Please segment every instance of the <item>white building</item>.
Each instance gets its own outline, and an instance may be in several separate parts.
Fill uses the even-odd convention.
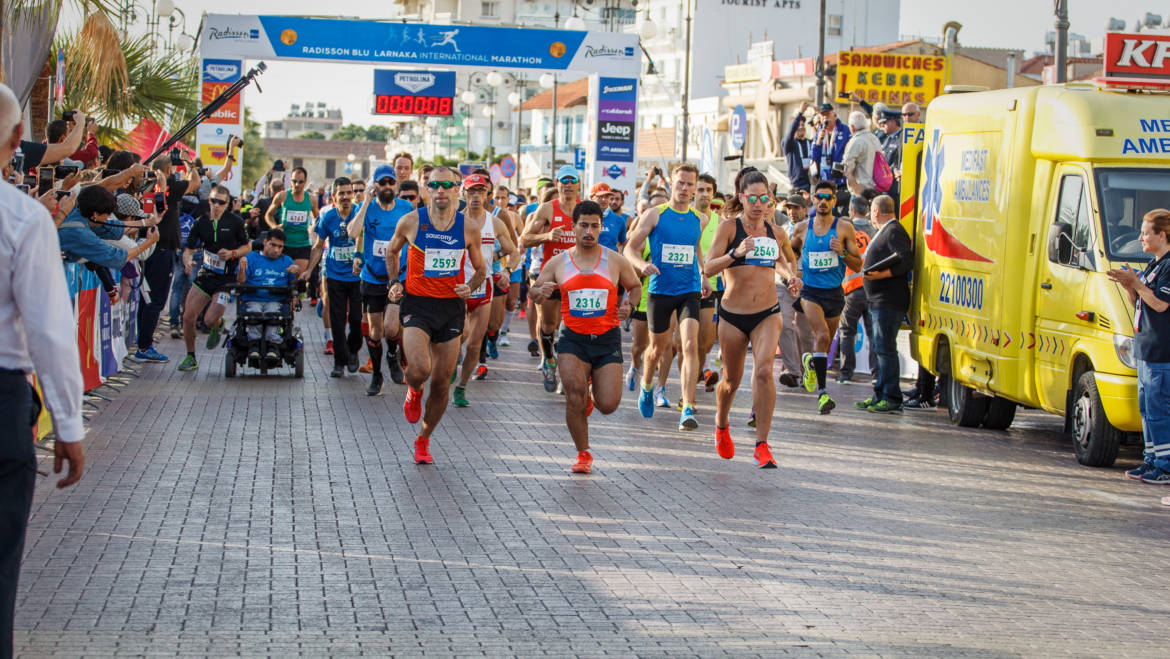
[[[328,108],[324,102],[307,102],[302,105],[298,104],[292,104],[288,115],[283,119],[276,121],[267,121],[264,125],[264,137],[269,138],[285,139],[292,138],[298,138],[307,133],[318,132],[324,135],[327,139],[332,137],[333,133],[342,127],[342,114],[340,109]]]

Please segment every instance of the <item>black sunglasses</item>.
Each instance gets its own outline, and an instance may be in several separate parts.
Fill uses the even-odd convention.
[[[225,205],[229,202],[227,200],[212,198],[208,200],[211,204],[220,205]]]
[[[389,177],[384,177],[376,182],[379,186],[393,185],[396,183],[396,179]]]

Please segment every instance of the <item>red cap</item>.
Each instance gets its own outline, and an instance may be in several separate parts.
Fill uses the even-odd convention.
[[[485,176],[481,174],[471,174],[464,178],[463,183],[463,187],[466,188],[478,186],[487,187],[491,187],[490,180]]]
[[[604,182],[600,182],[593,185],[590,192],[590,196],[607,193],[611,193],[613,191],[610,185]]]

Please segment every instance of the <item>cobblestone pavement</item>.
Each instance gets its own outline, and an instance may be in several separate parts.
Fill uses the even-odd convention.
[[[301,316],[310,338],[305,381],[285,375],[223,379],[221,354],[201,352],[201,370],[179,374],[180,341],[159,341],[172,364],[139,366],[141,374],[90,421],[87,474],[80,485],[61,492],[42,479],[34,507],[17,605],[17,653],[27,656],[618,655],[1155,655],[1170,614],[1147,570],[1170,560],[1170,534],[1158,487],[1128,482],[1121,473],[1138,455],[1129,448],[1115,469],[1089,469],[1076,464],[1053,416],[1026,413],[1009,434],[955,429],[939,411],[884,418],[847,409],[866,387],[833,385],[842,408],[821,418],[807,393],[781,393],[773,443],[781,469],[753,469],[745,387],[732,419],[737,458],[721,461],[713,450],[713,394],[699,393],[700,432],[679,432],[673,409],[642,420],[630,395],[613,416],[592,418],[596,471],[586,478],[567,473],[573,457],[558,396],[546,394],[520,339],[469,389],[470,409],[449,410],[431,446],[437,464],[421,468],[411,462],[413,430],[401,416],[402,388],[388,383],[384,397],[365,397],[365,375],[330,380],[315,317]]]

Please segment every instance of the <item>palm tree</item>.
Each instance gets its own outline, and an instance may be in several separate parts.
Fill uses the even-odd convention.
[[[125,81],[118,75],[102,75],[91,66],[100,66],[86,55],[94,49],[84,29],[77,35],[65,35],[58,40],[57,47],[65,51],[67,89],[65,95],[65,107],[80,109],[96,117],[103,132],[102,138],[117,142],[124,138],[126,129],[133,126],[142,118],[150,118],[173,132],[196,114],[200,108],[198,71],[194,57],[182,57],[154,51],[149,37],[119,39],[115,31],[116,45],[112,48],[124,58]]]

